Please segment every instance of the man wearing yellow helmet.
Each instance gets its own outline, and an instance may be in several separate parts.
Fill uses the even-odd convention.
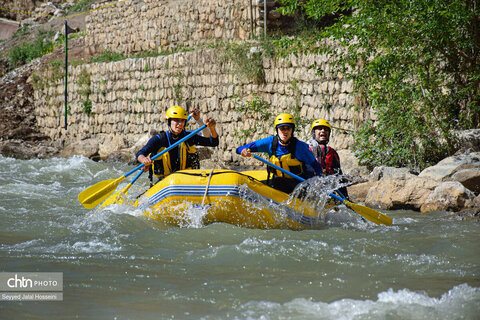
[[[312,123],[311,130],[312,138],[307,141],[310,149],[319,164],[320,163],[326,175],[331,175],[336,174],[341,175],[343,174],[341,168],[339,155],[332,147],[326,146],[329,142],[332,126],[326,119],[317,119]],[[344,198],[348,199],[348,193],[346,187],[343,187],[338,190]]]
[[[179,170],[199,168],[199,166],[194,145],[217,147],[219,143],[218,135],[215,129],[216,121],[211,118],[206,118],[205,123],[210,131],[210,137],[203,137],[199,135],[195,135],[188,140],[182,143],[160,157],[153,161],[153,168],[149,168],[152,163],[151,157],[160,152],[184,137],[189,134],[184,129],[188,115],[184,108],[178,106],[174,106],[167,109],[165,118],[168,123],[168,131],[163,131],[152,137],[142,149],[136,154],[137,160],[145,165],[145,170],[149,169],[151,173],[160,179],[169,174]]]
[[[314,175],[322,175],[322,170],[321,165],[315,160],[306,143],[299,140],[293,136],[295,128],[295,121],[292,115],[287,113],[282,113],[277,116],[274,124],[276,135],[255,141],[240,147],[236,149],[237,154],[240,154],[245,157],[250,157],[252,152],[264,152],[269,154],[271,162],[291,172],[304,178],[308,178],[313,176],[313,172],[307,170],[307,165],[314,170]],[[277,189],[287,193],[291,193],[299,182],[280,171],[268,167],[268,175],[267,184]],[[270,180],[270,174],[274,176]]]

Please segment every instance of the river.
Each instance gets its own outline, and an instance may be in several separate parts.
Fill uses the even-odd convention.
[[[480,319],[480,222],[474,219],[463,220],[447,212],[421,214],[411,211],[383,212],[393,217],[393,225],[386,227],[363,222],[354,212],[343,209],[320,230],[299,231],[246,229],[226,224],[170,226],[151,220],[132,207],[118,206],[97,211],[84,209],[77,200],[79,192],[99,181],[120,177],[133,167],[123,163],[95,162],[83,157],[41,160],[19,160],[0,156],[0,250],[1,272],[63,272],[63,301],[0,301],[0,319],[328,319]],[[147,189],[147,177],[141,177],[128,192],[133,196]]]

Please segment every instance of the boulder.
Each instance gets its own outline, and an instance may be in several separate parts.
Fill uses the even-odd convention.
[[[466,188],[458,181],[446,181],[437,186],[433,192],[428,197],[422,205],[420,209],[422,213],[433,211],[460,211],[466,207],[470,207],[474,205],[475,197],[474,193]]]
[[[452,179],[452,180],[460,182],[461,184],[467,188],[475,193],[480,193],[480,167],[475,167],[477,168],[472,168],[460,170],[453,174]]]
[[[131,153],[129,149],[125,149],[121,150],[115,151],[109,154],[105,160],[109,162],[118,162],[135,163],[134,160],[134,154]]]
[[[1,154],[7,157],[12,157],[17,159],[46,158],[59,155],[59,150],[50,143],[50,141],[41,140],[37,141],[10,140],[9,140],[4,141],[0,141],[0,154]]]
[[[70,157],[74,155],[82,155],[89,158],[97,160],[100,158],[98,153],[99,149],[99,143],[98,139],[92,138],[87,138],[89,139],[79,140],[65,146],[61,153],[61,157]]]
[[[347,187],[348,193],[351,199],[356,202],[365,202],[368,193],[371,187],[373,187],[374,183],[375,182],[366,181],[368,182],[364,182],[356,184],[351,185]]]
[[[368,192],[365,199],[365,203],[369,204],[370,206],[377,207],[388,210],[403,209],[419,210],[422,205],[431,193],[440,183],[429,179],[418,177],[411,173],[405,168],[379,167],[372,172],[369,181],[373,183]]]
[[[104,141],[103,143],[99,145],[99,149],[98,152],[101,159],[106,160],[109,156],[111,154],[119,151],[126,148],[127,146],[127,142],[126,142],[124,137],[120,135],[119,135],[112,136],[106,136]]]
[[[368,177],[368,180],[373,182],[381,180],[384,177],[389,177],[393,179],[397,179],[404,180],[408,178],[410,178],[414,176],[408,168],[397,168],[391,167],[381,166],[379,167],[375,167]]]
[[[140,137],[131,148],[131,153],[134,155],[141,149],[146,145],[149,140],[153,135],[151,133],[149,134],[145,134]]]
[[[451,181],[454,174],[458,171],[463,169],[472,168],[480,168],[480,152],[474,152],[470,153],[465,153],[458,155],[452,156],[444,159],[435,165],[427,168],[422,171],[419,175],[419,177],[436,180],[441,182],[444,181]]]

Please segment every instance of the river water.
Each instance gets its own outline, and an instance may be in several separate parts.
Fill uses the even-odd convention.
[[[83,157],[42,160],[18,160],[0,156],[0,250],[1,272],[63,272],[63,301],[0,301],[0,319],[334,319],[480,319],[480,222],[474,219],[463,220],[443,211],[424,215],[411,211],[384,212],[393,218],[393,225],[388,227],[362,222],[356,214],[344,209],[326,222],[325,229],[309,231],[269,230],[253,230],[226,224],[200,225],[196,223],[179,228],[151,220],[129,206],[116,206],[98,211],[86,210],[77,201],[78,193],[99,181],[120,177],[133,167],[126,164],[95,162]],[[145,190],[148,184],[147,177],[141,177],[128,192],[133,196]]]

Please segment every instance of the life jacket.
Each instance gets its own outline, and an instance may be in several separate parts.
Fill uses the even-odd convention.
[[[178,158],[180,162],[179,170],[192,169],[199,169],[199,157],[194,146],[189,144],[188,142],[184,141],[178,146],[170,151],[165,153],[160,157],[154,160],[152,166],[152,171],[154,176],[158,178],[162,178],[168,174],[172,173],[172,166],[170,152],[177,150],[178,154]],[[162,131],[157,135],[161,141],[168,141],[168,145],[171,146],[169,136],[166,132]],[[159,153],[166,149],[166,147],[162,147],[156,152]]]
[[[294,137],[292,137],[290,142],[287,146],[289,153],[284,155],[279,158],[275,155],[279,144],[279,140],[278,136],[274,136],[272,143],[272,155],[269,160],[272,163],[288,171],[300,176],[306,172],[306,165],[295,157],[296,144],[298,140]],[[268,180],[270,178],[270,174],[280,177],[293,178],[286,174],[267,165],[268,176]]]
[[[317,160],[321,165],[325,174],[329,175],[339,173],[340,167],[340,161],[338,155],[334,149],[327,146],[327,145],[316,143],[315,147],[311,148],[313,154]]]

